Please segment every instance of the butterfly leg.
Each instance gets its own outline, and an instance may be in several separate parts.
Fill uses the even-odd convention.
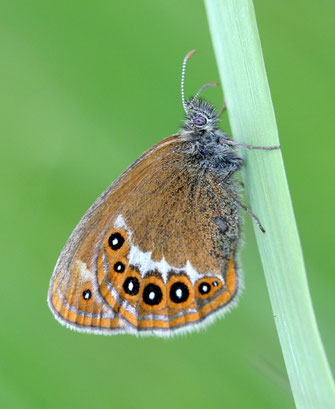
[[[264,234],[265,232],[265,230],[257,216],[246,206],[241,203],[235,195],[230,194],[230,197],[235,201],[237,205],[244,209],[254,220],[259,228]]]
[[[281,147],[280,145],[268,146],[256,146],[240,143],[230,140],[226,139],[228,140],[224,140],[224,143],[230,145],[236,146],[237,147],[241,147],[249,149],[268,150],[280,149]]]
[[[234,197],[234,199],[238,205],[244,209],[255,221],[259,228],[264,234],[265,232],[265,230],[262,225],[260,221],[257,217],[251,210],[236,199]]]

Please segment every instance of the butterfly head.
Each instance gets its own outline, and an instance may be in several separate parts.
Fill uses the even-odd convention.
[[[190,133],[201,136],[206,133],[217,129],[219,119],[218,114],[214,106],[208,102],[202,99],[198,99],[194,100],[194,98],[189,101],[185,103],[186,109],[186,118],[183,127],[184,132]]]

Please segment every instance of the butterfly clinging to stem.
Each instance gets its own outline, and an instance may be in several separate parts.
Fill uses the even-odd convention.
[[[237,301],[240,283],[236,259],[240,233],[240,207],[248,212],[264,233],[264,229],[256,216],[240,202],[235,174],[244,164],[235,147],[271,150],[280,146],[256,147],[233,142],[218,126],[219,117],[223,110],[217,112],[213,105],[199,97],[204,89],[218,84],[210,83],[203,85],[193,98],[184,100],[184,83],[186,63],[195,50],[187,54],[183,61],[181,86],[182,102],[186,117],[180,133],[166,138],[147,151],[128,168],[91,206],[74,230],[61,253],[52,276],[48,296],[48,302],[51,310],[58,321],[75,330],[94,333],[113,334],[122,333],[168,335],[199,328],[230,309]]]

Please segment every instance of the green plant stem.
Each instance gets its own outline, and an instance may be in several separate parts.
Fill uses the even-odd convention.
[[[246,165],[242,175],[246,188],[249,205],[265,227],[266,233],[262,234],[254,223],[255,230],[277,329],[291,387],[297,408],[302,409],[335,409],[335,391],[333,379],[319,334],[309,292],[302,252],[287,183],[281,151],[250,151],[243,149]],[[252,0],[205,0],[211,34],[229,115],[230,122],[234,139],[242,143],[265,146],[278,144],[278,133],[262,53]]]

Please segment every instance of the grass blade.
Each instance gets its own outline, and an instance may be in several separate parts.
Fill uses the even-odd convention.
[[[286,178],[281,151],[249,151],[245,149],[242,153],[247,163],[242,173],[245,184],[249,205],[261,221],[266,230],[266,234],[262,234],[256,225],[255,230],[277,329],[291,387],[297,408],[302,409],[335,409],[335,392],[334,383],[318,330],[309,292],[301,247]],[[252,0],[205,0],[211,34],[229,115],[234,140],[248,144],[265,146],[278,144],[278,135],[275,117],[262,54]]]

